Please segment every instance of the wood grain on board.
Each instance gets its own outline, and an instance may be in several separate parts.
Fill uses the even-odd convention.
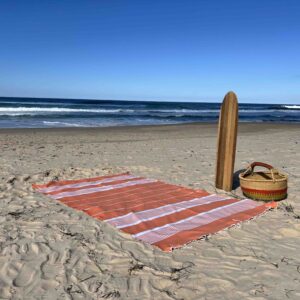
[[[236,148],[237,133],[238,123],[238,103],[237,98],[234,92],[228,92],[225,96],[221,107],[219,119],[218,139],[217,152],[216,177],[215,184],[217,188],[227,191],[232,191],[234,167]]]

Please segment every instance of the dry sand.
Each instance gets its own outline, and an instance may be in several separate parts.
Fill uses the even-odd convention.
[[[214,181],[216,133],[216,125],[195,124],[189,125],[110,128],[102,129],[0,130],[1,155],[0,160],[0,299],[300,299],[300,125],[240,124],[236,163],[236,171],[255,160],[269,162],[289,174],[289,198],[281,203],[279,208],[249,222],[187,245],[170,253],[166,253],[137,241],[106,224],[65,206],[33,191],[30,185],[34,182],[46,182],[53,179],[76,178],[128,171],[138,175],[156,178],[172,183],[214,191]],[[233,193],[242,195],[238,187]]]

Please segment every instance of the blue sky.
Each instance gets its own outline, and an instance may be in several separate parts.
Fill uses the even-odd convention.
[[[234,90],[242,102],[300,103],[300,1],[296,0],[224,1],[188,1],[167,0],[153,1],[140,0],[134,1],[127,0],[67,1],[26,0],[21,1],[1,0],[0,5],[0,96],[55,97],[105,99],[197,101],[220,101],[228,90]]]

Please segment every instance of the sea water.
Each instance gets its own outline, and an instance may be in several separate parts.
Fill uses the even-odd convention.
[[[203,103],[140,101],[87,100],[63,99],[27,98],[12,98],[0,97],[0,128],[33,128],[56,127],[99,127],[133,125],[148,125],[171,124],[198,122],[217,122],[221,103]],[[276,104],[249,104],[239,103],[239,121],[244,122],[275,122],[296,123],[300,122],[300,105]]]

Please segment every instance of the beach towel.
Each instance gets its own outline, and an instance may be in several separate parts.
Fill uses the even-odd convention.
[[[170,251],[202,237],[212,234],[236,224],[254,217],[263,213],[268,209],[276,207],[276,202],[261,203],[248,199],[239,199],[209,193],[203,190],[196,190],[166,183],[158,180],[139,177],[128,173],[91,178],[75,180],[56,181],[45,184],[34,184],[33,188],[40,192],[73,208],[84,212],[94,218],[104,221],[129,234],[134,238],[158,247],[164,251]]]

